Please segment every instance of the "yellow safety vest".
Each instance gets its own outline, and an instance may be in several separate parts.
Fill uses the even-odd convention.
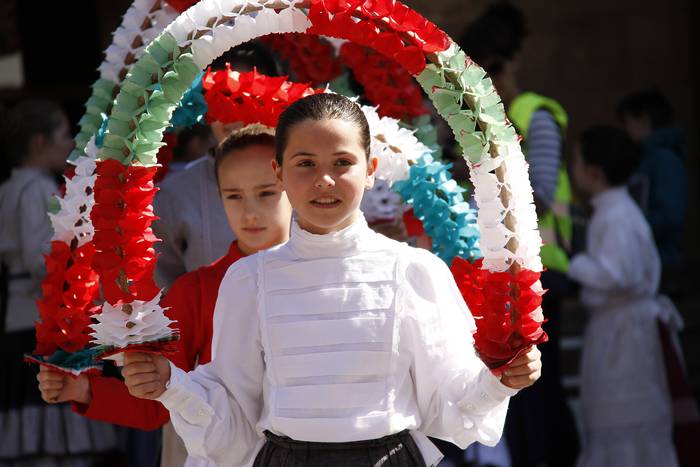
[[[544,244],[541,251],[541,258],[544,266],[549,269],[564,272],[568,270],[569,258],[567,253],[570,249],[573,229],[570,213],[570,206],[572,197],[570,184],[565,164],[563,162],[560,169],[553,203],[549,211],[539,218],[539,228]],[[511,104],[508,110],[508,117],[524,140],[524,151],[527,155],[528,131],[534,112],[541,109],[547,110],[561,129],[562,139],[565,135],[568,122],[568,117],[563,107],[554,100],[531,92],[527,92],[519,95]]]

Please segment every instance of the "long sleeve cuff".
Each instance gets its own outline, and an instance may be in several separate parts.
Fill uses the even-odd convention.
[[[480,414],[489,412],[501,404],[508,398],[517,394],[518,390],[510,388],[501,383],[500,379],[493,375],[489,369],[484,367],[479,374],[477,381],[471,388],[467,390],[467,394],[458,402],[458,406],[463,410],[470,413]]]
[[[187,373],[180,369],[171,362],[170,364],[171,372],[170,380],[166,386],[166,390],[156,399],[160,402],[172,413],[178,413],[188,424],[199,426],[207,426],[211,422],[214,412],[211,406],[207,404],[202,396],[196,389],[196,384],[192,382]]]

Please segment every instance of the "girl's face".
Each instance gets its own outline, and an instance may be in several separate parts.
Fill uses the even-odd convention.
[[[74,147],[74,142],[70,133],[70,125],[67,116],[61,111],[57,116],[58,125],[54,129],[48,137],[41,136],[34,140],[34,150],[40,157],[44,158],[46,167],[51,170],[57,172],[62,172],[65,168],[67,158]]]
[[[218,171],[220,193],[229,224],[237,238],[239,249],[247,255],[273,246],[288,240],[291,218],[291,206],[271,166],[275,151],[272,146],[254,145],[241,149],[235,150],[235,154],[230,155],[223,160],[219,166]]]
[[[602,173],[598,167],[587,164],[583,157],[580,143],[576,143],[573,153],[573,158],[571,166],[571,175],[574,186],[580,195],[586,198],[589,198],[599,192],[600,188]]]
[[[309,232],[317,234],[324,234],[340,230],[352,224],[360,214],[359,207],[364,190],[372,187],[378,159],[372,158],[368,161],[361,141],[360,130],[354,123],[336,119],[320,121],[308,119],[290,127],[287,144],[284,150],[282,167],[273,161],[273,165],[296,213],[300,227]]]

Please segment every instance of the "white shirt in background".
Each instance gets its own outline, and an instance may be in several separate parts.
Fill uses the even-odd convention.
[[[162,240],[154,245],[159,255],[157,262],[157,278],[160,286],[169,286],[182,274],[210,264],[227,253],[231,243],[235,238],[229,226],[218,190],[215,174],[213,157],[207,155],[189,164],[186,168],[166,177],[154,199],[154,212],[160,218],[153,223],[154,233]]]
[[[57,184],[48,172],[32,167],[20,167],[13,170],[10,178],[0,186],[0,256],[7,266],[10,275],[16,277],[9,281],[8,307],[5,324],[7,332],[32,329],[38,317],[36,302],[41,296],[41,282],[46,274],[43,253],[48,253],[53,232],[47,212],[50,198],[59,192]]]

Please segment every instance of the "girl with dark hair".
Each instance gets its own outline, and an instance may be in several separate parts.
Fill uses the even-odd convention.
[[[286,109],[277,123],[276,161],[272,164],[296,214],[289,242],[240,260],[227,271],[220,288],[214,315],[212,362],[186,374],[160,356],[125,355],[124,377],[132,395],[161,401],[169,409],[172,421],[192,455],[206,457],[221,466],[280,466],[284,465],[365,466],[385,465],[417,466],[436,465],[442,457],[425,435],[442,438],[464,447],[476,441],[494,445],[500,436],[510,395],[534,383],[540,373],[539,352],[535,347],[512,363],[500,380],[477,358],[473,345],[474,322],[446,265],[431,253],[389,239],[370,230],[359,208],[364,190],[372,186],[377,159],[369,154],[370,138],[368,123],[359,107],[343,96],[322,93],[303,98]]]
[[[41,281],[45,273],[43,254],[48,251],[53,232],[47,215],[49,198],[60,190],[53,179],[65,167],[65,160],[73,147],[68,120],[60,106],[50,101],[32,100],[20,103],[9,113],[5,135],[15,166],[9,179],[0,186],[0,258],[4,274],[0,320],[0,460],[2,466],[89,466],[97,459],[99,454],[116,448],[116,433],[113,426],[88,421],[73,413],[69,405],[46,406],[41,399],[35,380],[37,368],[23,363],[23,354],[32,352],[35,346],[34,322],[38,317],[35,301],[41,296]]]

